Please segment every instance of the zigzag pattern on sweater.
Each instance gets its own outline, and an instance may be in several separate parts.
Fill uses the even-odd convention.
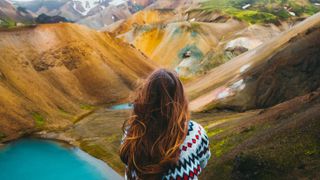
[[[209,141],[207,136],[203,128],[198,124],[192,121],[189,121],[189,125],[188,132],[186,138],[184,142],[180,147],[180,158],[177,165],[169,169],[167,173],[164,175],[163,179],[169,179],[167,180],[176,179],[181,179],[185,180],[192,179],[197,179],[197,175],[198,176],[210,157],[209,145]]]
[[[198,160],[199,160],[198,156],[196,154],[192,153],[188,157],[188,158],[180,160],[179,161],[177,166],[169,170],[169,175],[165,176],[164,180],[165,179],[184,179],[187,177],[189,180],[189,177],[193,177],[192,178],[197,175],[201,172],[201,168]]]
[[[189,136],[191,131],[193,131],[194,124],[191,120],[189,123],[188,129],[187,136]]]
[[[209,143],[207,139],[206,140],[206,136],[205,138],[201,138],[201,142],[199,147],[198,145],[196,152],[198,157],[202,158],[208,151],[209,149],[208,147]]]

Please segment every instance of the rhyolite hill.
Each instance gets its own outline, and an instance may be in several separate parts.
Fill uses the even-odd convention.
[[[237,1],[229,0],[221,1],[211,0],[205,1],[189,0],[173,1],[159,0],[153,2],[143,10],[136,13],[126,19],[115,23],[102,29],[106,31],[111,32],[120,38],[134,46],[159,64],[163,66],[175,69],[185,82],[207,73],[210,70],[249,50],[253,49],[286,31],[299,22],[320,10],[317,3],[306,0],[296,1],[277,1],[267,2],[258,0],[250,1]],[[242,7],[249,4],[247,8]]]
[[[0,58],[0,104],[1,108],[0,115],[0,131],[2,135],[2,140],[7,140],[21,136],[36,129],[49,128],[60,128],[69,125],[91,109],[91,105],[113,103],[126,100],[129,94],[133,89],[137,79],[146,77],[155,67],[152,62],[135,49],[120,40],[114,38],[107,33],[100,33],[86,27],[73,24],[54,24],[0,31],[0,47],[1,51]]]

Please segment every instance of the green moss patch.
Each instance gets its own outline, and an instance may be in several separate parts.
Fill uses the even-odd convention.
[[[288,11],[283,8],[286,7],[291,10],[290,11],[295,13],[298,17],[309,16],[314,14],[320,11],[320,7],[315,6],[312,2],[308,2],[305,4],[299,4],[294,0],[271,0],[273,1],[265,0],[222,0],[224,1],[218,0],[209,0],[203,2],[198,10],[199,11],[208,12],[219,11],[236,18],[250,23],[273,23],[279,20],[286,20],[290,18],[294,18],[294,16],[291,16]],[[251,5],[245,9],[241,8],[246,5],[249,4]]]
[[[87,104],[80,104],[80,108],[84,110],[93,110],[94,108],[94,106]]]
[[[3,18],[2,20],[0,17],[0,27],[9,28],[16,27],[16,22],[10,19]]]
[[[224,53],[216,53],[216,52],[212,50],[208,52],[201,61],[201,65],[203,65],[198,69],[198,73],[201,74],[203,74],[212,69],[219,66],[219,65],[223,64],[231,59],[232,58],[228,56]]]
[[[261,157],[249,154],[238,154],[234,160],[233,164],[232,173],[231,175],[232,179],[264,179],[275,178],[277,173],[281,172],[281,169],[277,169],[275,164],[271,161],[266,160]]]
[[[0,141],[4,138],[7,136],[2,132],[0,132]]]
[[[208,134],[211,132],[216,133],[221,129],[225,132],[210,137],[210,147],[213,156],[208,163],[208,168],[204,170],[205,177],[214,177],[214,179],[316,179],[320,170],[320,145],[319,134],[320,124],[317,117],[313,118],[294,115],[287,118],[271,122],[264,122],[261,124],[249,125],[239,129],[232,128],[234,122],[230,121],[228,126],[216,126],[209,128]],[[293,121],[298,123],[291,123]],[[240,124],[242,121],[238,121]]]
[[[44,125],[45,121],[45,119],[41,114],[37,112],[33,112],[32,115],[33,118],[35,122],[36,126],[40,127]]]
[[[208,137],[214,136],[218,134],[223,132],[224,130],[221,129],[217,129],[213,131],[208,131],[207,133]]]
[[[275,23],[278,19],[278,17],[270,13],[263,12],[251,10],[240,10],[233,8],[228,8],[224,10],[226,11],[225,12],[233,16],[238,19],[254,24],[259,23]]]
[[[251,137],[256,132],[257,128],[253,127],[249,127],[237,132],[232,132],[232,130],[226,128],[224,129],[217,129],[208,132],[208,135],[211,141],[210,142],[210,147],[212,151],[214,156],[218,158],[227,153],[245,140]],[[216,135],[225,131],[228,131],[232,133],[230,134],[215,140],[214,137]]]
[[[222,156],[221,155],[225,153],[226,152],[231,149],[232,145],[229,143],[230,139],[228,138],[221,140],[217,142],[211,144],[210,147],[210,148],[213,152],[214,157],[218,158]]]

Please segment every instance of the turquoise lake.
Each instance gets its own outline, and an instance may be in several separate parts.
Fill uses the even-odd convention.
[[[3,147],[0,147],[0,180],[113,180],[124,179],[102,161],[91,156],[78,148],[70,147],[54,141],[35,139],[22,139],[8,144]]]
[[[115,110],[128,110],[133,108],[133,105],[128,103],[124,103],[126,104],[121,104],[115,105],[110,107],[110,109]]]

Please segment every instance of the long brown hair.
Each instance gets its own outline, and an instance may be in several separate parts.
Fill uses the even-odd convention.
[[[120,148],[120,158],[127,166],[126,172],[128,179],[161,179],[162,175],[171,167],[177,164],[180,153],[179,148],[186,136],[187,132],[187,122],[189,118],[188,103],[185,95],[183,86],[176,73],[165,69],[158,69],[152,73],[138,90],[134,101],[132,114],[128,120],[124,123],[123,128],[125,135],[123,142]]]

